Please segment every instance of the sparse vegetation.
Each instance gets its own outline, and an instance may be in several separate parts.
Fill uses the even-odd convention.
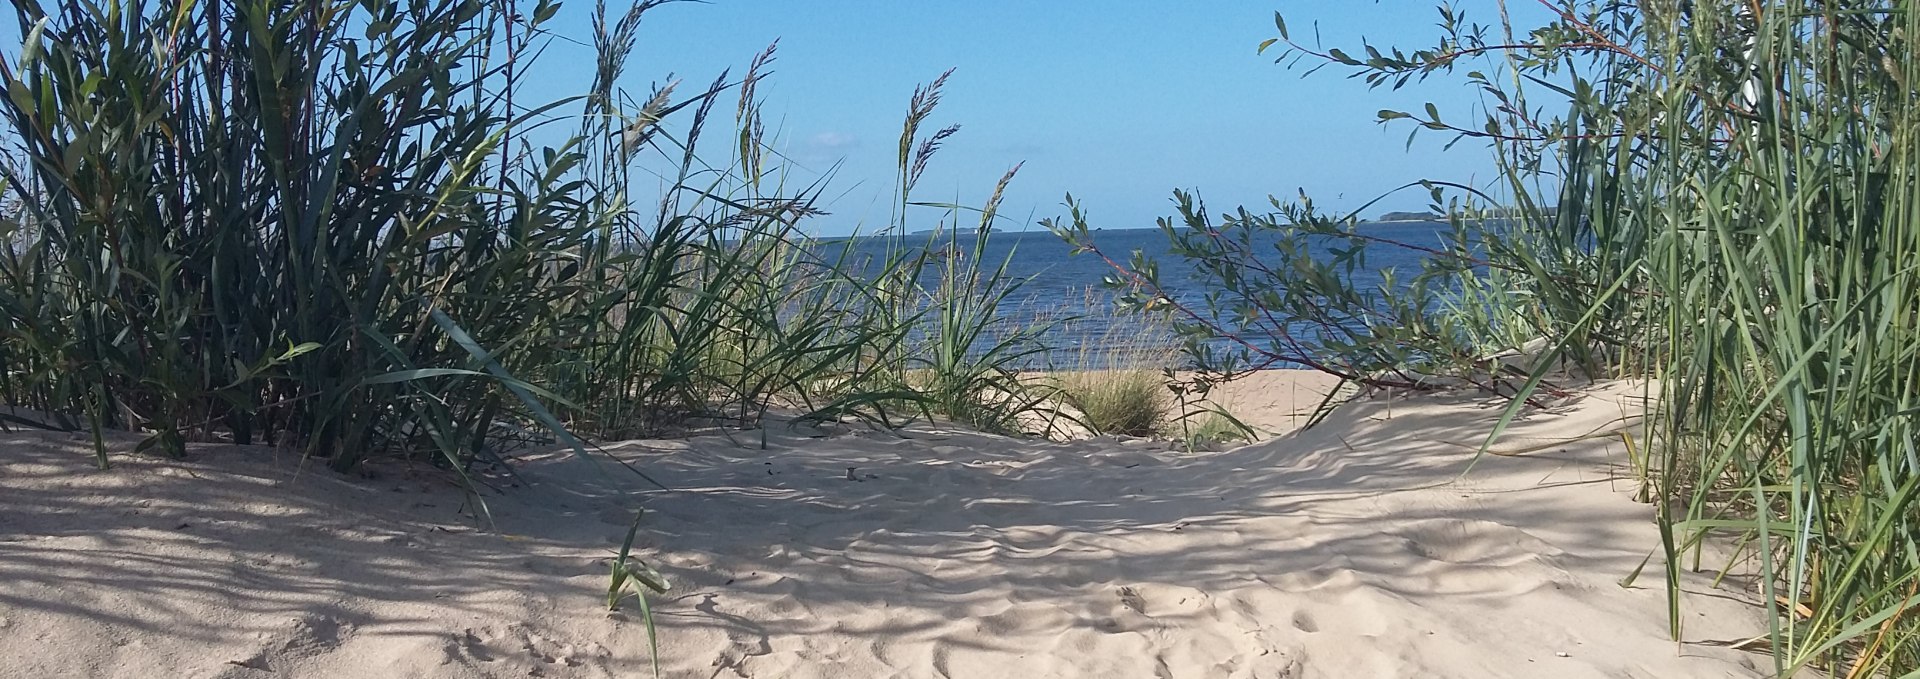
[[[1059,375],[1060,388],[1065,401],[1080,414],[1084,424],[1096,433],[1146,437],[1162,435],[1169,420],[1170,400],[1161,375],[1158,371],[1134,368],[1076,371]]]
[[[1215,409],[1202,409],[1191,412],[1181,420],[1178,432],[1187,449],[1207,449],[1230,443],[1253,441],[1256,435],[1252,429],[1223,410]]]
[[[1166,331],[1132,318],[1120,318],[1106,324],[1098,337],[1083,339],[1077,347],[1065,351],[1072,359],[1047,376],[1081,424],[1094,433],[1146,437],[1162,436],[1173,419],[1174,404],[1163,373],[1176,365],[1177,351],[1171,346],[1153,341]],[[1110,303],[1090,292],[1084,308],[1097,309]]]
[[[1183,370],[1179,348],[1169,328],[1149,317],[1130,315],[1106,319],[1100,336],[1085,341],[1075,349],[1060,351],[1075,358],[1070,364],[1055,363],[1056,370],[1047,374],[1042,381],[1056,388],[1068,414],[1091,433],[1167,439],[1181,442],[1187,450],[1212,448],[1230,442],[1255,440],[1258,433],[1232,416],[1223,406],[1206,399],[1214,383],[1196,381]],[[1084,309],[1108,308],[1113,301],[1090,291]]]

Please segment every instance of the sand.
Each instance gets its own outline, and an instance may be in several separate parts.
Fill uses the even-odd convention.
[[[33,430],[0,433],[0,677],[648,677],[645,629],[633,613],[603,610],[607,565],[636,503],[649,508],[639,553],[675,582],[657,605],[667,677],[1761,677],[1766,658],[1727,647],[1764,631],[1763,614],[1746,592],[1690,575],[1684,643],[1670,641],[1657,558],[1641,583],[1619,585],[1658,543],[1649,505],[1637,503],[1620,443],[1591,438],[1520,457],[1487,457],[1464,479],[1458,475],[1498,411],[1482,398],[1462,395],[1359,402],[1309,431],[1228,451],[1190,454],[1136,441],[1035,442],[925,425],[894,434],[857,427],[769,428],[764,450],[755,431],[609,446],[675,490],[646,490],[628,477],[558,454],[531,455],[518,466],[526,487],[498,475],[487,499],[500,532],[477,531],[461,495],[440,471],[386,467],[349,479],[267,449],[198,444],[183,463],[119,456],[111,472],[91,472],[86,440]],[[1521,423],[1504,447],[1574,439],[1635,412],[1626,388],[1612,387]],[[1276,372],[1234,389],[1279,400],[1299,376]]]
[[[1298,370],[1277,370],[1255,373],[1249,377],[1218,385],[1205,399],[1203,406],[1219,406],[1266,437],[1288,434],[1303,427],[1326,400],[1327,394],[1341,387],[1341,381],[1336,377],[1316,371]]]

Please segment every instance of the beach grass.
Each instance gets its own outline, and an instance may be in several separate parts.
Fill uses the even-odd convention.
[[[1472,388],[1506,400],[1504,423],[1571,394],[1568,386],[1593,378],[1644,379],[1652,409],[1645,426],[1619,433],[1641,443],[1644,480],[1664,535],[1648,566],[1666,571],[1673,638],[1684,639],[1681,574],[1691,568],[1760,574],[1754,597],[1770,609],[1763,639],[1781,676],[1812,669],[1846,677],[1906,676],[1920,663],[1920,460],[1914,448],[1920,364],[1920,106],[1912,98],[1920,8],[1897,0],[1796,0],[1632,3],[1554,0],[1547,25],[1478,24],[1450,5],[1439,6],[1441,40],[1432,46],[1337,48],[1290,33],[1283,16],[1262,48],[1286,63],[1344,70],[1373,89],[1396,90],[1418,80],[1456,79],[1499,105],[1465,114],[1430,105],[1380,111],[1379,121],[1490,148],[1498,171],[1492,182],[1410,181],[1449,222],[1436,243],[1391,242],[1358,227],[1358,212],[1329,212],[1305,197],[1259,210],[1209,211],[1194,193],[1177,192],[1178,216],[1161,221],[1171,249],[1209,283],[1206,300],[1181,299],[1162,282],[1154,258],[1103,253],[1079,203],[1049,226],[1080,249],[1112,264],[1126,307],[1168,319],[1182,335],[1216,341],[1190,344],[1189,358],[1217,378],[1279,364],[1306,365],[1364,386],[1400,391]],[[1428,256],[1425,267],[1378,286],[1356,284],[1371,248],[1408,248]],[[1718,563],[1705,562],[1709,542],[1734,553]]]
[[[1154,370],[1121,368],[1089,371],[1073,371],[1056,376],[1065,403],[1079,413],[1082,423],[1095,433],[1145,437],[1159,436],[1165,433],[1171,409],[1170,399],[1160,372]]]
[[[651,1],[596,15],[597,72],[591,92],[555,102],[516,101],[554,5],[514,17],[477,0],[356,4],[317,14],[287,3],[241,2],[189,12],[122,2],[53,11],[33,1],[15,6],[28,40],[3,74],[5,120],[20,144],[5,173],[10,248],[0,255],[0,306],[6,309],[0,401],[50,415],[21,424],[95,432],[123,428],[147,433],[142,450],[180,456],[189,441],[273,442],[347,470],[373,455],[431,459],[455,471],[500,460],[506,447],[555,440],[586,454],[585,440],[663,432],[691,420],[755,423],[777,404],[809,418],[895,422],[938,413],[993,429],[1033,403],[1008,367],[1041,354],[1040,328],[1003,332],[998,308],[1022,283],[981,256],[1009,170],[983,210],[922,202],[912,187],[954,129],[921,130],[937,106],[944,76],[913,94],[902,139],[899,211],[871,234],[898,243],[877,261],[856,251],[853,240],[820,241],[809,234],[821,186],[791,186],[768,150],[759,85],[775,56],[771,47],[738,78],[723,75],[697,91],[675,82],[638,92],[625,90],[627,58]],[[971,257],[941,258],[905,236],[911,216],[926,212],[949,234],[971,213],[983,232]],[[730,109],[737,132],[710,163],[701,138]],[[663,171],[676,185],[654,198],[635,188]]]
[[[1534,258],[1578,275],[1537,275],[1535,288],[1560,320],[1556,354],[1589,365],[1607,361],[1618,372],[1656,377],[1652,482],[1660,515],[1676,637],[1682,635],[1678,568],[1756,568],[1761,574],[1759,598],[1775,605],[1766,639],[1782,675],[1813,667],[1836,676],[1904,675],[1920,667],[1920,618],[1911,615],[1920,583],[1920,458],[1914,457],[1916,394],[1920,394],[1920,212],[1920,115],[1905,76],[1920,64],[1911,41],[1920,19],[1908,2],[1777,2],[1754,8],[1742,3],[1708,3],[1687,10],[1648,8],[1638,24],[1600,15],[1590,26],[1624,52],[1608,59],[1592,100],[1576,100],[1567,133],[1600,141],[1563,143],[1558,197],[1517,191],[1539,228]],[[1702,564],[1708,539],[1738,544],[1731,562]],[[1730,59],[1731,68],[1701,61],[1708,54]]]
[[[14,3],[25,38],[17,57],[0,64],[0,114],[16,147],[0,168],[5,248],[0,248],[0,397],[7,425],[87,432],[100,467],[108,466],[109,430],[141,432],[140,452],[182,457],[194,441],[277,445],[346,473],[377,457],[436,464],[468,490],[476,520],[492,523],[477,471],[513,473],[508,458],[518,448],[558,444],[594,461],[593,441],[667,433],[697,424],[755,429],[775,407],[805,421],[861,420],[889,427],[936,415],[1005,431],[1044,402],[1013,370],[1045,352],[1044,327],[1011,327],[999,309],[1024,282],[983,257],[1009,170],[981,209],[917,200],[912,188],[957,127],[928,131],[946,75],[913,92],[902,135],[897,213],[867,234],[893,243],[879,258],[811,234],[823,185],[790,185],[760,112],[774,48],[755,57],[742,77],[723,73],[700,89],[674,81],[632,92],[626,69],[642,23],[661,0],[594,10],[594,85],[579,96],[544,103],[526,100],[556,3],[513,8],[477,0],[319,4],[248,0],[220,3]],[[611,572],[609,607],[633,584],[654,637],[646,596],[667,586],[630,555],[632,531]],[[968,214],[980,232],[970,257],[940,257],[939,240],[904,237],[925,213],[950,235]],[[701,145],[731,111],[732,144]]]
[[[1062,320],[1025,323],[1006,313],[1028,283],[987,250],[1015,165],[979,207],[925,200],[914,188],[958,127],[933,124],[946,74],[911,93],[900,137],[893,214],[869,233],[891,244],[879,257],[811,236],[825,186],[792,183],[767,133],[759,87],[776,55],[770,47],[741,76],[628,90],[628,60],[653,0],[596,12],[594,86],[577,98],[529,103],[524,95],[554,2],[513,11],[478,0],[312,4],[278,2],[42,4],[13,3],[24,37],[18,57],[0,64],[0,114],[14,148],[0,168],[0,367],[4,424],[84,433],[103,468],[111,429],[141,432],[140,452],[182,457],[195,441],[278,445],[347,472],[376,457],[433,463],[476,491],[475,469],[502,467],[519,446],[559,444],[592,461],[592,441],[665,433],[699,422],[754,429],[778,408],[806,420],[896,424],[935,416],[1009,434],[1068,405],[1096,433],[1179,437],[1193,446],[1248,436],[1250,429],[1182,392],[1166,350],[1107,338],[1044,381],[1021,376],[1058,355],[1049,338]],[[1920,663],[1920,226],[1920,105],[1912,97],[1920,10],[1897,0],[1629,3],[1559,0],[1559,19],[1508,45],[1443,8],[1444,41],[1432,50],[1350,53],[1295,43],[1279,20],[1275,42],[1388,89],[1481,62],[1464,80],[1504,105],[1466,124],[1425,111],[1382,111],[1381,120],[1491,145],[1501,172],[1494,187],[1419,181],[1454,231],[1421,272],[1370,290],[1351,284],[1368,247],[1392,247],[1306,201],[1216,215],[1185,191],[1163,225],[1174,253],[1211,278],[1204,305],[1167,294],[1150,259],[1115,257],[1124,308],[1164,315],[1206,383],[1256,369],[1301,365],[1390,389],[1478,388],[1507,399],[1509,421],[1578,378],[1645,378],[1654,407],[1646,427],[1632,430],[1664,538],[1646,567],[1664,571],[1679,640],[1682,569],[1756,570],[1777,674],[1817,669],[1838,677],[1905,676]],[[630,555],[637,521],[612,569],[608,605],[666,588]],[[1055,230],[1098,256],[1079,204]],[[1546,346],[1515,367],[1499,358],[1537,341]],[[1731,560],[1704,564],[1709,543],[1731,545]],[[716,149],[708,127],[732,127]],[[1325,241],[1345,254],[1313,257]]]
[[[1165,436],[1174,419],[1175,404],[1167,385],[1167,370],[1178,366],[1179,350],[1165,328],[1137,317],[1103,318],[1098,335],[1088,335],[1079,327],[1085,320],[1065,320],[1066,330],[1081,338],[1074,347],[1059,349],[1054,371],[1047,375],[1048,381],[1059,390],[1061,399],[1076,414],[1079,422],[1093,433],[1146,437]],[[1112,308],[1111,299],[1090,289],[1080,307],[1093,310]]]

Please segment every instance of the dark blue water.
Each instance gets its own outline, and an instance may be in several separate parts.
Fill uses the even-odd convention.
[[[1119,273],[1104,260],[1090,253],[1073,254],[1070,245],[1050,232],[1032,231],[991,233],[980,259],[988,270],[1006,262],[1008,276],[1027,281],[1012,298],[1017,302],[1001,309],[1009,328],[1039,323],[1048,325],[1047,343],[1063,351],[1121,343],[1166,347],[1178,345],[1169,328],[1134,317],[1115,317],[1113,305],[1114,293],[1103,285],[1103,279]],[[1125,265],[1136,251],[1147,255],[1159,265],[1161,283],[1170,297],[1194,308],[1203,308],[1209,281],[1194,277],[1194,268],[1184,259],[1168,252],[1168,236],[1158,228],[1093,231],[1092,240],[1108,257]],[[1360,288],[1377,289],[1386,270],[1396,270],[1395,280],[1404,282],[1418,272],[1426,253],[1377,243],[1368,248],[1365,267],[1354,272],[1352,282]],[[978,234],[966,233],[936,237],[925,235],[858,239],[854,247],[859,256],[884,258],[889,247],[948,249],[972,256]],[[1425,247],[1440,247],[1448,225],[1436,222],[1395,222],[1359,225],[1361,232],[1378,238]],[[1279,254],[1270,246],[1275,237],[1267,236],[1253,248],[1268,265],[1279,265]],[[1345,244],[1329,241],[1314,248],[1314,257],[1330,257],[1329,246]]]

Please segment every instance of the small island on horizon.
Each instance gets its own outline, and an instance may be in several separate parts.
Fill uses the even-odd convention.
[[[943,228],[922,229],[907,232],[903,235],[918,236],[936,235],[946,233],[952,234],[971,235],[977,234],[982,230],[978,227],[964,228],[943,227]],[[1006,229],[998,227],[988,227],[986,231],[993,234],[1008,233]]]
[[[1439,221],[1445,221],[1446,217],[1430,212],[1423,211],[1417,212],[1398,211],[1383,213],[1372,221],[1378,223],[1401,222]]]

